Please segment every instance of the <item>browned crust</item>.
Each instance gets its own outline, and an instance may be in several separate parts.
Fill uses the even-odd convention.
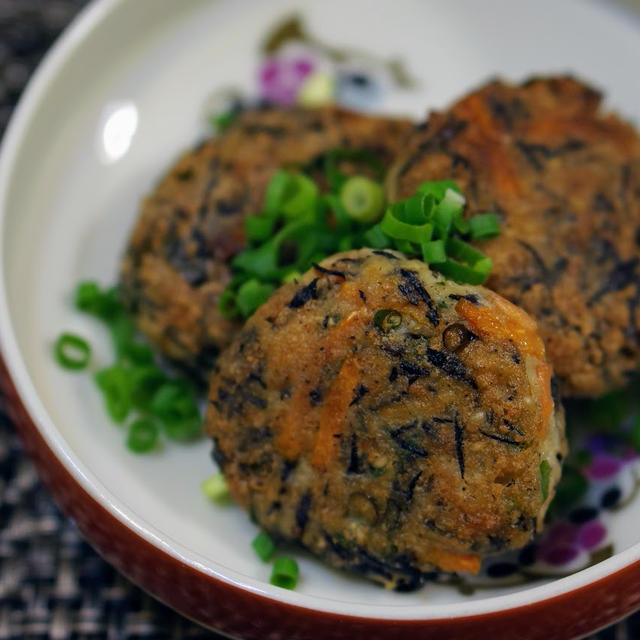
[[[211,383],[206,427],[216,442],[216,453],[235,498],[264,528],[285,539],[296,540],[335,565],[358,571],[392,586],[415,587],[434,566],[447,571],[477,571],[481,557],[524,545],[541,525],[565,451],[561,407],[554,408],[543,346],[531,317],[485,288],[457,285],[434,276],[423,262],[401,258],[401,254],[364,249],[330,257],[296,283],[283,286],[251,317],[218,362]],[[391,309],[403,319],[399,327],[386,333],[376,325],[375,313]],[[541,491],[540,464],[544,458],[552,470],[548,497]]]
[[[468,198],[468,215],[486,211],[498,212],[504,228],[500,236],[479,246],[493,258],[495,268],[487,285],[536,316],[564,396],[597,395],[625,384],[640,362],[640,140],[632,126],[600,108],[602,98],[595,90],[569,77],[534,79],[516,87],[496,80],[464,97],[445,112],[432,113],[426,123],[419,126],[390,173],[388,185],[391,198],[410,196],[424,179],[455,178]]]
[[[376,154],[383,164],[389,165],[411,127],[407,120],[372,117],[354,113],[333,106],[321,109],[282,109],[272,108],[245,111],[221,137],[208,140],[181,158],[162,180],[154,192],[144,200],[139,218],[131,236],[121,269],[121,287],[125,300],[143,333],[168,357],[202,374],[208,371],[218,351],[230,341],[239,324],[222,318],[217,308],[219,297],[231,277],[228,261],[244,246],[244,218],[261,210],[265,188],[273,172],[280,167],[305,165],[313,162],[329,150],[336,148],[366,149]]]

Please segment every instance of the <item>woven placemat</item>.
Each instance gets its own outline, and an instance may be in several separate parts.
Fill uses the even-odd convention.
[[[59,511],[24,452],[6,413],[0,395],[0,640],[97,640],[105,637],[111,640],[147,638],[162,639],[214,639],[222,637],[205,630],[167,608],[136,587],[104,561],[84,540],[74,524]],[[0,139],[16,103],[33,70],[59,33],[88,0],[0,0]],[[597,634],[593,638],[612,640],[640,639],[640,613]]]

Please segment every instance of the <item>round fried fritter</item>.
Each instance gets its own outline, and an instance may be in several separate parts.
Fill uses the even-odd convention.
[[[494,211],[502,218],[502,235],[479,245],[495,262],[488,286],[532,314],[537,320],[551,362],[559,379],[561,394],[568,396],[594,396],[625,384],[640,362],[640,136],[630,125],[600,109],[601,97],[595,90],[568,77],[531,80],[518,87],[495,81],[466,96],[444,112],[431,114],[426,124],[418,127],[388,176],[390,199],[412,196],[421,181],[451,177],[458,181],[468,199],[467,214]]]
[[[366,150],[375,155],[384,166],[388,166],[410,128],[408,121],[366,116],[335,107],[320,109],[289,109],[268,108],[243,112],[223,135],[209,140],[181,158],[144,202],[121,267],[121,289],[123,297],[141,330],[163,354],[205,376],[219,350],[228,343],[239,324],[225,319],[218,311],[219,298],[230,279],[229,260],[245,246],[244,221],[246,215],[262,211],[264,192],[273,172],[282,167],[312,164],[328,151],[338,148]]]
[[[224,471],[233,497],[268,531],[280,538],[298,542],[336,566],[359,572],[390,587],[414,589],[433,571],[477,571],[482,557],[525,545],[540,527],[558,479],[565,450],[563,413],[551,394],[550,368],[534,321],[521,310],[486,288],[456,284],[431,271],[425,264],[393,252],[365,249],[335,255],[316,266],[296,283],[283,286],[250,319],[218,361],[212,377],[206,426],[215,443],[214,456]]]

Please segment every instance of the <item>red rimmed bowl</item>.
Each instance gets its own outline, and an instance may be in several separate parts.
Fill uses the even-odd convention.
[[[212,90],[232,84],[251,92],[257,65],[256,47],[267,29],[292,7],[289,2],[136,0],[104,0],[89,7],[55,47],[30,84],[4,139],[0,159],[0,341],[3,361],[2,386],[23,440],[54,495],[95,547],[126,575],[178,611],[212,628],[246,638],[397,638],[405,636],[455,638],[555,638],[580,636],[640,607],[640,502],[634,500],[624,509],[607,515],[607,542],[615,545],[613,557],[572,575],[515,586],[501,584],[464,596],[450,586],[430,585],[412,594],[392,593],[328,568],[300,553],[302,581],[294,593],[268,584],[269,567],[255,559],[249,545],[256,531],[238,507],[214,507],[200,494],[199,483],[212,472],[208,442],[167,448],[149,457],[135,457],[123,447],[123,432],[108,422],[90,376],[60,371],[51,355],[51,343],[63,329],[86,335],[94,346],[96,366],[109,363],[109,345],[97,326],[72,310],[71,293],[77,281],[91,277],[108,284],[115,280],[119,256],[136,215],[139,200],[178,153],[206,132],[203,115]],[[309,1],[296,4],[316,35],[388,58],[399,55],[420,83],[412,90],[380,91],[372,108],[421,115],[429,108],[441,106],[491,75],[500,74],[517,80],[531,73],[574,71],[608,91],[610,103],[632,119],[639,116],[640,90],[633,80],[640,51],[640,26],[602,4],[492,1],[477,3],[331,1],[320,4]]]

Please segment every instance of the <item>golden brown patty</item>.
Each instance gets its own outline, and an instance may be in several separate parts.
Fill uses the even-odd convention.
[[[560,475],[560,463],[565,452],[563,411],[551,396],[550,370],[534,321],[521,310],[486,288],[455,284],[430,271],[426,265],[393,252],[365,249],[331,256],[297,282],[283,286],[250,319],[218,361],[212,378],[206,427],[215,442],[214,456],[225,473],[233,497],[266,529],[280,538],[296,541],[337,566],[360,572],[389,586],[406,589],[418,586],[429,571],[477,571],[482,557],[525,545],[540,526]],[[549,470],[548,489],[542,487],[541,464]]]
[[[144,202],[121,267],[121,291],[141,331],[168,357],[205,375],[220,348],[227,345],[238,325],[222,317],[218,311],[219,297],[230,279],[229,259],[244,247],[244,218],[251,213],[259,213],[262,209],[265,188],[274,171],[282,166],[311,164],[329,150],[338,148],[365,149],[375,154],[387,166],[399,149],[410,128],[408,121],[365,116],[332,107],[316,110],[294,109],[264,109],[244,112],[223,135],[207,141],[181,158]]]
[[[459,100],[447,111],[433,114],[411,137],[389,176],[389,189],[392,199],[412,195],[421,181],[452,177],[458,181],[469,201],[468,214],[494,210],[502,218],[502,235],[481,245],[496,264],[487,285],[536,317],[563,395],[595,395],[624,384],[640,362],[640,136],[631,126],[600,109],[601,97],[595,90],[571,78],[533,79],[518,87],[495,81]]]

